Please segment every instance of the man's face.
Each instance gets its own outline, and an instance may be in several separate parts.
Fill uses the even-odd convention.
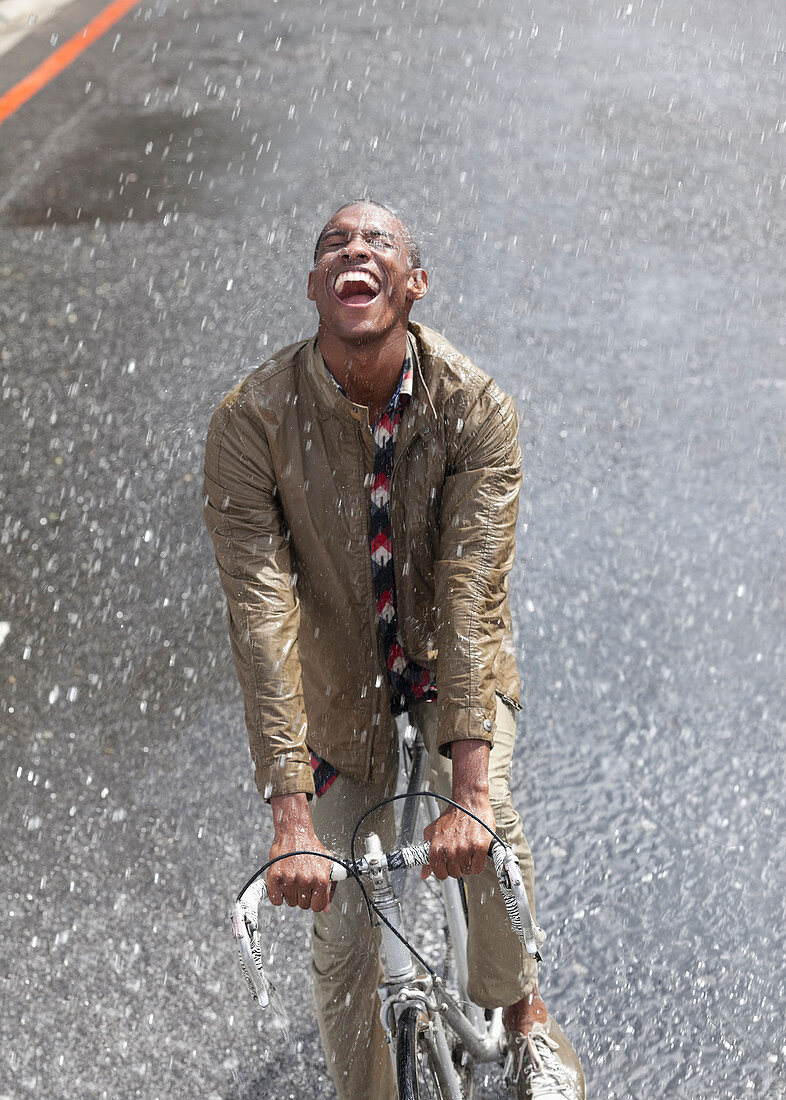
[[[320,237],[315,266],[308,278],[308,298],[316,303],[321,327],[342,340],[366,342],[382,337],[397,324],[405,325],[413,302],[425,295],[428,284],[426,272],[421,269],[410,269],[403,227],[397,218],[388,211],[372,205],[354,204],[339,211],[328,221]]]

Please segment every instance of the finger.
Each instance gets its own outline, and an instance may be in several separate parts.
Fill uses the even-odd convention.
[[[462,860],[463,870],[464,875],[471,875],[479,873],[485,863],[485,855],[481,850],[480,853],[476,845],[468,845]]]
[[[442,856],[441,865],[444,869],[445,875],[442,877],[455,877],[460,874],[461,869],[459,860],[454,850],[449,848]]]
[[[457,855],[453,857],[446,862],[446,868],[450,877],[459,878],[465,873],[463,869],[467,862],[466,857]]]
[[[306,890],[299,890],[297,893],[297,904],[299,908],[306,910],[311,908],[312,892],[310,888]]]
[[[327,911],[329,904],[330,884],[319,882],[313,886],[311,893],[310,908],[315,912]]]
[[[460,865],[460,872],[461,876],[471,875],[475,873],[475,868],[476,864],[475,859],[476,852],[473,845],[469,842],[466,842],[458,855],[458,861]]]
[[[444,881],[449,875],[444,854],[439,850],[435,853],[432,847],[429,864],[434,874],[440,881]]]
[[[421,868],[420,875],[421,879],[425,881],[432,873],[432,869],[429,865],[425,865]]]
[[[329,897],[327,891],[322,889],[312,891],[310,907],[312,911],[316,913],[321,912],[328,912],[330,905]]]
[[[275,906],[280,906],[284,900],[282,892],[278,884],[273,877],[269,875],[266,879],[267,890],[268,894],[268,900]]]
[[[474,853],[472,861],[471,874],[482,874],[485,869],[487,861],[487,851],[483,846]]]
[[[282,884],[282,891],[286,904],[291,907],[297,907],[298,903],[298,889],[296,884],[287,882]]]
[[[472,848],[466,837],[459,831],[455,831],[446,841],[441,853],[447,875],[454,878],[459,878],[465,873],[465,869],[471,866],[472,856]]]

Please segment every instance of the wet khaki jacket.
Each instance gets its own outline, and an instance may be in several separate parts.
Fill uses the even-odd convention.
[[[383,768],[390,734],[388,677],[377,627],[369,543],[370,487],[375,447],[365,408],[348,401],[327,372],[314,338],[285,348],[244,380],[222,402],[210,422],[205,465],[205,514],[228,603],[230,638],[242,691],[257,784],[265,796],[314,791],[307,744],[344,774],[366,780]],[[416,360],[413,396],[402,417],[392,478],[391,509],[399,623],[408,654],[436,672],[440,747],[462,738],[493,739],[497,691],[517,704],[519,690],[507,596],[521,478],[521,458],[513,400],[437,333],[412,323],[408,340]]]

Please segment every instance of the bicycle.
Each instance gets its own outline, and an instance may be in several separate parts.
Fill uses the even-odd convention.
[[[382,1020],[393,1060],[400,1100],[432,1097],[436,1100],[472,1100],[475,1063],[502,1064],[505,1084],[514,1084],[522,1067],[505,1039],[499,1009],[490,1014],[471,1002],[467,995],[467,929],[462,880],[449,878],[440,883],[446,926],[447,963],[441,975],[404,935],[401,902],[406,872],[429,862],[429,844],[411,844],[417,822],[417,800],[423,800],[431,821],[438,816],[438,802],[456,803],[421,787],[427,767],[427,753],[419,731],[409,726],[403,739],[409,778],[406,793],[392,796],[366,812],[356,823],[348,860],[331,855],[331,879],[336,882],[352,877],[363,892],[370,917],[376,913],[381,928],[384,980],[379,989]],[[230,917],[242,972],[252,995],[263,1008],[269,1004],[272,985],[264,970],[258,911],[267,894],[263,874],[275,859],[260,867],[239,892]],[[545,934],[533,921],[516,854],[493,832],[490,850],[511,925],[531,956],[539,961]],[[376,834],[370,833],[364,840],[365,852],[359,859],[355,854],[356,839],[365,819],[382,805],[404,799],[398,848],[386,854]],[[370,896],[361,880],[370,881]]]

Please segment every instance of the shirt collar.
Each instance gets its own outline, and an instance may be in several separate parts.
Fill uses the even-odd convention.
[[[403,362],[402,371],[397,388],[385,411],[403,410],[411,397],[413,391],[414,367],[411,357],[408,353]]]
[[[403,409],[413,394],[414,374],[414,365],[410,347],[408,346],[397,388],[384,413],[396,408]],[[323,359],[324,369],[331,380],[344,397],[348,398],[346,391],[335,378]]]
[[[412,396],[414,379],[414,364],[411,355],[408,353],[404,361],[401,380],[398,392],[398,398],[405,397],[408,399]]]

